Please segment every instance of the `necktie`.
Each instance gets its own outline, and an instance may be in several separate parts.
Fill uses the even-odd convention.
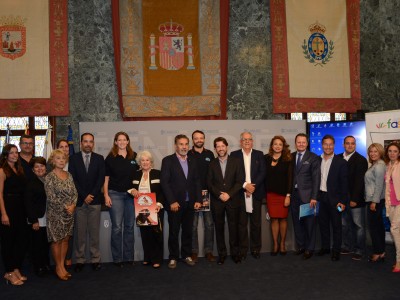
[[[86,154],[85,157],[85,163],[84,161],[85,165],[86,172],[88,172],[89,166],[89,154]]]
[[[298,157],[296,165],[296,166],[297,171],[300,167],[302,155],[302,153],[298,153]]]

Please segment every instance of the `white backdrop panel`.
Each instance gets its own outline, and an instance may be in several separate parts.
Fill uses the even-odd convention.
[[[206,148],[213,150],[213,140],[217,137],[222,136],[226,138],[229,144],[229,152],[240,148],[239,137],[244,130],[253,133],[254,148],[267,153],[272,136],[283,135],[291,146],[291,150],[294,150],[294,139],[297,134],[306,131],[305,121],[278,120],[233,120],[213,121],[162,121],[118,122],[83,122],[79,124],[80,133],[89,132],[95,136],[95,146],[94,151],[106,157],[112,146],[115,133],[123,131],[129,135],[134,151],[148,150],[153,154],[155,162],[155,168],[160,170],[162,158],[174,152],[174,137],[179,134],[186,134],[191,141],[191,133],[197,129],[202,130],[206,136]],[[111,228],[108,212],[102,212],[102,217],[100,229],[101,243],[100,247],[103,263],[112,261],[110,242],[110,232]],[[265,205],[262,207],[262,252],[271,252],[272,239],[269,225],[265,218]],[[143,252],[139,228],[135,228],[135,260],[143,260]],[[291,219],[289,214],[289,225],[287,239],[287,250],[294,249],[294,238]],[[167,215],[164,217],[164,258],[168,257],[167,241],[168,237],[168,224]],[[199,221],[199,255],[203,257],[203,223]],[[226,227],[226,237],[228,237],[227,226]],[[215,248],[213,254],[217,254]]]

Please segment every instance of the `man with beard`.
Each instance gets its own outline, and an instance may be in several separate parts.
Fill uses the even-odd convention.
[[[243,164],[240,159],[227,155],[228,144],[225,138],[219,137],[214,140],[214,147],[218,157],[211,162],[209,167],[207,179],[208,186],[211,198],[211,208],[215,224],[217,247],[219,257],[217,263],[223,265],[227,255],[227,249],[225,243],[224,229],[225,221],[225,213],[226,213],[229,231],[229,235],[230,253],[232,258],[235,263],[240,263],[241,259],[239,245],[239,223],[240,211],[243,200],[242,186],[245,176]]]
[[[85,133],[81,135],[81,151],[71,156],[70,159],[68,169],[73,177],[75,186],[78,192],[78,197],[75,222],[76,226],[76,235],[75,254],[76,262],[75,271],[80,272],[83,268],[86,261],[85,255],[86,251],[86,239],[88,233],[89,235],[89,246],[93,271],[101,269],[100,260],[99,238],[100,228],[100,223],[101,205],[100,201],[101,191],[105,177],[105,165],[103,156],[93,152],[94,144],[94,136],[90,133]]]
[[[195,264],[191,257],[192,243],[192,232],[194,209],[201,208],[201,187],[200,178],[197,169],[196,160],[191,158],[187,155],[189,148],[189,138],[185,135],[180,134],[175,137],[175,153],[166,157],[162,160],[161,173],[161,184],[164,194],[166,202],[166,209],[168,213],[169,231],[169,238],[168,242],[169,252],[169,260],[168,268],[175,269],[179,258],[179,232],[182,228],[181,237],[181,256],[185,263],[190,266],[194,266]]]
[[[211,211],[204,211],[202,212],[195,212],[192,233],[192,258],[194,262],[198,262],[199,245],[198,240],[198,229],[199,215],[202,214],[204,226],[204,251],[206,259],[210,262],[215,261],[212,251],[213,251],[214,233],[214,226]],[[199,130],[195,130],[192,134],[193,147],[188,153],[188,157],[192,157],[196,160],[197,166],[197,171],[199,175],[201,184],[202,192],[203,194],[207,189],[207,175],[209,164],[214,158],[214,153],[204,147],[205,137],[205,133]]]

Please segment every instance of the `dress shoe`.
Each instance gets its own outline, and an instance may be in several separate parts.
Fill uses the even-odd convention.
[[[287,251],[279,251],[279,253],[280,255],[285,256],[287,253]]]
[[[99,263],[92,263],[92,269],[95,271],[97,271],[101,269],[101,264]]]
[[[317,254],[317,256],[324,256],[326,254],[330,254],[330,249],[322,249],[324,248],[320,249],[320,250]]]
[[[74,271],[78,273],[81,272],[84,267],[84,264],[80,263],[77,263],[75,266]]]
[[[218,265],[223,265],[225,261],[226,257],[227,256],[219,256],[217,262]]]
[[[210,252],[206,254],[206,257],[207,261],[212,262],[216,261],[215,260],[215,258],[211,252]]]
[[[303,255],[303,259],[306,260],[310,259],[313,255],[313,252],[306,250]]]
[[[305,249],[299,248],[301,249],[296,250],[294,254],[296,255],[300,255],[305,253]]]
[[[255,259],[260,259],[260,255],[259,251],[252,251],[251,254]]]
[[[198,263],[198,253],[192,253],[191,257],[193,261],[193,262]]]
[[[195,263],[190,256],[189,256],[185,258],[184,261],[188,266],[195,266]]]
[[[168,268],[173,269],[175,269],[177,265],[177,261],[173,259],[171,259],[168,264]]]
[[[235,264],[237,264],[241,263],[241,256],[239,255],[235,256],[232,257],[232,258]]]
[[[353,253],[349,250],[345,249],[341,249],[340,254],[344,255],[348,255]]]
[[[353,254],[352,256],[352,260],[358,261],[362,260],[362,255],[360,254]]]
[[[333,252],[331,258],[332,261],[336,261],[340,260],[340,253],[338,252]]]
[[[113,263],[116,267],[123,268],[123,263],[121,262],[115,262]]]

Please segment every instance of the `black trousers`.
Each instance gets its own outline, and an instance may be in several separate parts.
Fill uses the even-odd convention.
[[[218,256],[227,256],[227,248],[225,242],[225,213],[226,215],[228,224],[229,238],[230,252],[231,256],[237,256],[240,254],[239,247],[239,226],[240,208],[232,208],[225,202],[219,201],[212,204],[212,213],[214,221],[215,227]]]
[[[159,221],[158,219],[159,224],[152,226],[140,226],[140,229],[144,254],[144,261],[154,264],[161,264],[163,257],[163,226],[164,210],[161,210],[158,214]]]
[[[240,213],[239,230],[240,242],[239,240],[241,254],[245,256],[247,254],[249,246],[249,235],[248,222],[250,219],[250,252],[255,252],[253,251],[259,252],[261,248],[261,199],[253,199],[253,213],[247,213],[245,206],[240,208]]]
[[[292,195],[292,202],[290,207],[292,216],[294,230],[296,243],[298,248],[306,250],[313,252],[315,248],[316,238],[316,217],[312,216],[306,217],[299,219],[300,205],[305,204],[301,200],[299,196],[298,191],[295,189]]]
[[[333,241],[332,250],[335,252],[340,252],[341,248],[342,240],[342,214],[337,210],[336,206],[332,206],[329,202],[328,193],[324,192],[320,192],[318,198],[320,204],[318,220],[320,228],[321,238],[321,249],[330,249],[331,237],[330,239],[331,224],[332,226]]]
[[[376,204],[376,211],[371,211],[370,208],[371,203],[368,203],[367,210],[367,216],[370,234],[372,242],[373,250],[373,254],[380,254],[385,252],[385,230],[383,220],[382,211],[385,203],[385,199],[381,199],[380,202]]]
[[[184,258],[191,256],[192,250],[192,231],[194,210],[193,206],[194,204],[190,202],[185,202],[184,204],[180,204],[181,206],[177,212],[168,211],[169,233],[168,248],[169,246],[169,259],[177,260],[179,257],[179,235],[180,229],[182,230],[181,235],[181,257]]]
[[[10,222],[10,226],[7,226],[0,224],[1,248],[1,254],[6,272],[11,272],[15,269],[21,269],[29,243],[28,226],[26,221],[26,217],[24,213],[23,197],[19,195],[4,195],[4,202],[8,218]]]
[[[46,227],[40,227],[37,231],[30,228],[31,240],[31,256],[33,265],[35,270],[38,270],[39,268],[43,268],[50,265],[49,256],[49,245],[47,237],[47,232]]]

